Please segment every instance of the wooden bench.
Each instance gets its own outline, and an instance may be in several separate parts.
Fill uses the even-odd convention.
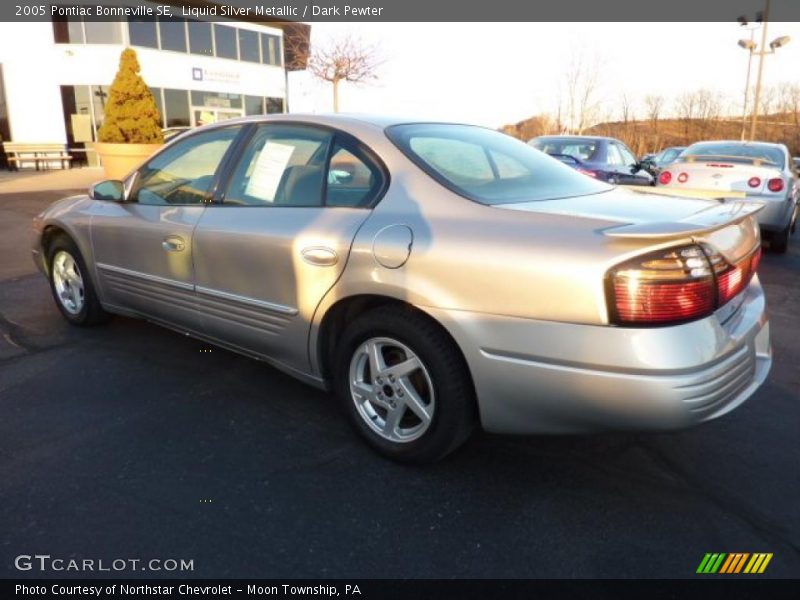
[[[49,168],[50,163],[57,161],[61,163],[61,169],[66,168],[66,165],[71,164],[72,156],[67,153],[65,144],[47,143],[29,143],[3,142],[3,148],[7,158],[8,166],[9,170],[19,170],[20,165],[24,163],[33,163],[37,171],[41,168]]]

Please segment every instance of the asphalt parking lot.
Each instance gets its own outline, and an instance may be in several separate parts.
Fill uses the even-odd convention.
[[[444,462],[425,468],[400,467],[373,454],[351,432],[330,398],[264,365],[138,320],[118,318],[98,329],[76,329],[66,324],[53,304],[45,279],[35,271],[28,252],[28,220],[60,192],[0,195],[0,524],[0,562],[5,577],[43,576],[14,570],[14,557],[25,553],[67,558],[193,559],[192,577],[503,578],[550,577],[692,577],[705,552],[773,552],[774,557],[763,577],[800,577],[800,234],[795,236],[788,255],[765,254],[760,271],[767,292],[775,358],[769,380],[750,401],[724,419],[681,433],[554,437],[505,437],[480,434]],[[165,574],[126,572],[124,577]]]

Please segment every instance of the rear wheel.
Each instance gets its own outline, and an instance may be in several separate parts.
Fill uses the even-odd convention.
[[[109,317],[108,313],[103,310],[97,297],[87,268],[78,248],[72,240],[65,236],[59,236],[50,246],[48,256],[50,287],[57,306],[65,319],[73,325],[84,326],[89,326],[106,321]]]
[[[334,386],[344,409],[357,432],[375,449],[385,456],[403,462],[425,463],[440,459],[463,443],[477,424],[477,413],[471,379],[464,360],[455,344],[441,328],[425,316],[410,309],[386,307],[373,310],[353,321],[344,333],[335,361]]]
[[[781,254],[786,253],[788,249],[789,238],[790,238],[792,228],[792,224],[790,222],[783,231],[773,232],[770,242],[770,247],[773,252]]]

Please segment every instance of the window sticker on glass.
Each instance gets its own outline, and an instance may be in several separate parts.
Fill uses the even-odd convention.
[[[274,202],[276,192],[281,181],[284,172],[292,156],[294,146],[267,141],[262,149],[254,166],[245,190],[245,194],[269,202]]]

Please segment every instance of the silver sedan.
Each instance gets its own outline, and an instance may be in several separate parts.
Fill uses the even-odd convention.
[[[87,194],[58,201],[34,220],[33,256],[50,283],[57,308],[70,323],[83,326],[103,322],[112,313],[143,318],[266,362],[313,385],[334,391],[357,432],[376,450],[398,461],[423,462],[438,459],[459,446],[478,425],[489,431],[521,434],[682,428],[719,417],[746,401],[765,379],[772,363],[765,300],[756,272],[761,242],[753,204],[651,196],[645,191],[618,188],[590,179],[527,145],[495,131],[466,125],[410,122],[355,116],[272,116],[230,121],[200,128],[171,142],[123,181],[100,181]]]
[[[762,230],[770,239],[771,249],[779,253],[786,253],[791,236],[796,229],[798,197],[800,193],[796,171],[787,147],[782,144],[759,142],[721,141],[705,141],[693,144],[683,151],[673,164],[661,171],[657,180],[657,185],[668,188],[675,193],[701,194],[718,198],[723,201],[729,196],[736,202],[740,196],[744,201],[757,203],[764,206],[757,216]]]

